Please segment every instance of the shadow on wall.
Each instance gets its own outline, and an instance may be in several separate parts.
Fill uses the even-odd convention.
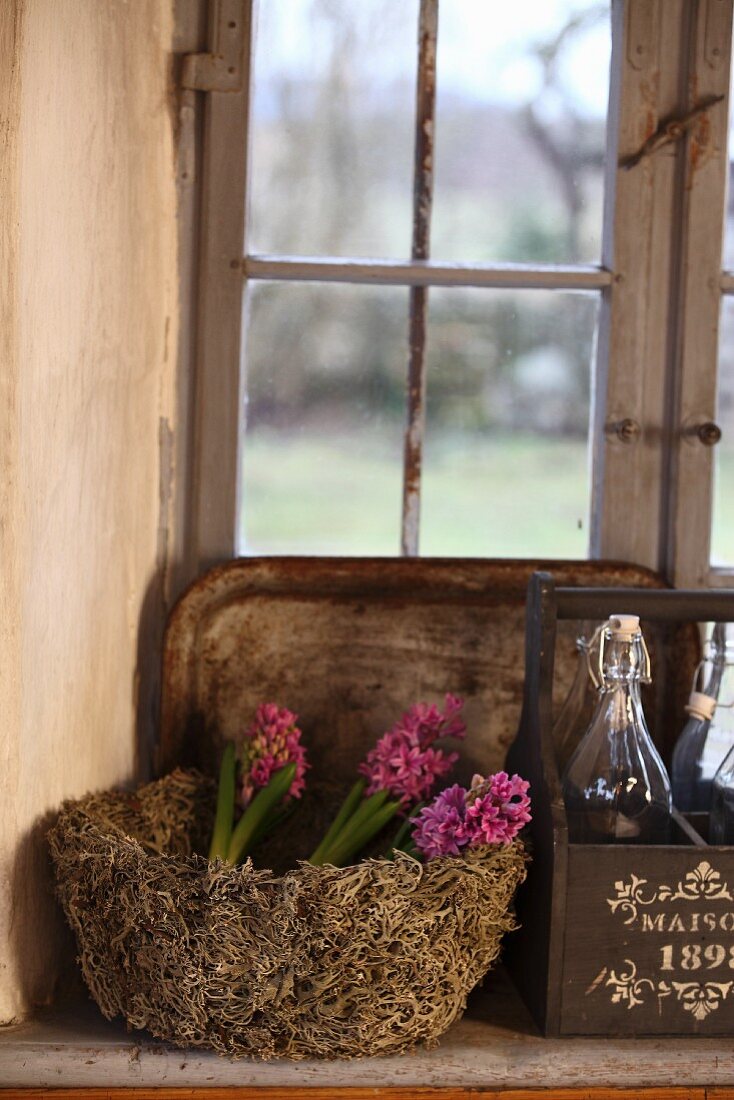
[[[11,890],[12,903],[10,929],[10,942],[13,959],[18,961],[16,978],[19,998],[25,1014],[39,1010],[58,1000],[82,995],[83,989],[81,974],[76,964],[76,946],[73,934],[67,925],[61,907],[55,897],[53,867],[46,835],[59,814],[54,810],[39,818],[28,832],[19,840],[12,869]]]
[[[166,593],[167,573],[161,565],[153,574],[147,586],[141,607],[138,631],[136,669],[134,684],[134,698],[136,719],[134,779],[136,783],[146,782],[154,778],[159,722],[162,644],[169,609]]]
[[[14,969],[18,1003],[24,1016],[62,1000],[87,996],[77,961],[77,949],[74,936],[55,897],[54,872],[47,839],[47,833],[58,817],[58,807],[39,817],[18,842],[11,874],[10,961],[0,960]],[[161,651],[166,611],[164,569],[158,569],[148,584],[140,613],[136,670],[132,687],[136,711],[135,746],[135,772],[130,778],[130,786],[152,778],[158,725]]]

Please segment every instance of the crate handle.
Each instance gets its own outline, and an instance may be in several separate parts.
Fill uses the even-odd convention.
[[[559,587],[555,589],[557,618],[567,620],[603,620],[623,607],[648,620],[676,622],[687,620],[697,621],[734,622],[734,590],[685,590],[629,588],[581,588]]]

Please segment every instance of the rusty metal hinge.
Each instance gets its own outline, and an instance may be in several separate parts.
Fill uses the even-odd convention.
[[[243,89],[244,53],[249,27],[249,5],[246,0],[213,0],[209,36],[211,48],[209,52],[185,55],[183,62],[181,85],[186,89],[210,92],[238,92]]]
[[[621,160],[619,166],[628,169],[633,168],[643,159],[654,154],[660,149],[681,139],[700,117],[716,104],[724,100],[724,95],[718,95],[707,99],[683,115],[671,118],[661,123],[653,134],[649,136],[636,153]]]

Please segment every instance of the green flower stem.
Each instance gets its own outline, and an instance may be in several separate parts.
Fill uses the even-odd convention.
[[[226,857],[228,862],[235,864],[239,863],[247,852],[260,825],[289,790],[296,773],[296,763],[291,763],[276,772],[266,787],[261,789],[255,796],[243,814],[233,831]]]
[[[328,861],[336,866],[342,866],[350,862],[356,853],[369,843],[394,816],[401,804],[398,800],[385,804],[368,818],[362,822],[361,826],[340,839],[330,852]]]
[[[366,779],[359,779],[353,786],[341,806],[332,824],[309,860],[314,865],[321,865],[320,858],[323,852],[327,851],[329,846],[336,838],[346,823],[352,816],[362,798],[366,784]]]
[[[234,742],[228,742],[225,747],[221,761],[215,821],[209,852],[209,859],[225,858],[231,838],[234,813],[236,764]]]
[[[259,825],[250,839],[249,846],[250,850],[254,849],[266,835],[270,834],[292,815],[296,807],[296,800],[292,799],[284,808],[280,809],[276,806]]]
[[[426,804],[422,802],[415,806],[402,824],[388,849],[386,854],[386,858],[390,858],[390,853],[394,850],[404,850],[404,845],[412,826],[415,817]]]
[[[357,809],[351,816],[339,833],[328,845],[322,847],[317,865],[322,865],[333,862],[333,856],[335,849],[343,844],[355,833],[386,803],[388,792],[381,790],[363,800]]]
[[[361,827],[363,823],[371,818],[387,801],[388,794],[387,790],[381,790],[364,799],[349,819],[337,838],[337,843],[347,836]]]

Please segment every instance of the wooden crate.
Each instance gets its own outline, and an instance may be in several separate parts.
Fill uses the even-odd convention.
[[[637,613],[647,623],[734,621],[734,591],[687,592],[556,587],[552,575],[538,572],[530,583],[527,607],[525,693],[519,733],[508,755],[508,766],[530,779],[533,804],[533,867],[516,905],[523,929],[508,940],[508,961],[515,979],[540,1028],[548,1035],[734,1035],[734,847],[696,847],[679,831],[678,842],[667,846],[614,846],[569,844],[566,818],[552,741],[552,698],[557,629],[567,620],[602,620],[617,612]],[[689,666],[675,678],[654,665],[665,696],[691,684]],[[672,735],[681,728],[684,716],[681,712]]]

